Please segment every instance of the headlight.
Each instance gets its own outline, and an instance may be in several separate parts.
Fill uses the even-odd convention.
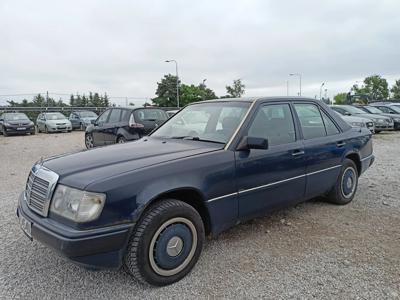
[[[365,127],[365,123],[361,122],[352,122],[349,124],[353,127]]]
[[[92,221],[99,217],[105,203],[106,195],[101,193],[96,193],[83,191],[65,186],[59,184],[53,196],[50,211],[58,215],[79,223]]]
[[[10,126],[12,125],[6,122],[5,123],[4,121],[3,126]]]

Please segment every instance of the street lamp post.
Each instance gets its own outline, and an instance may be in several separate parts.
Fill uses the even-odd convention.
[[[206,89],[205,83],[207,79],[203,79],[202,84],[203,85],[201,85],[204,91],[203,94],[202,100],[204,101],[205,99],[205,87]]]
[[[299,96],[303,95],[302,94],[302,75],[299,73],[292,73],[288,75],[291,76],[298,76],[299,78]]]
[[[180,107],[179,96],[179,83],[178,68],[178,64],[176,60],[166,60],[165,62],[169,63],[170,62],[175,62],[176,70],[176,91],[177,105],[178,109]]]
[[[323,87],[325,83],[323,82],[320,87],[320,95],[319,99],[322,100],[322,87]]]

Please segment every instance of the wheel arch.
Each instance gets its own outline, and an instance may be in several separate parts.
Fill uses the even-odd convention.
[[[166,199],[174,199],[179,200],[186,203],[194,208],[198,212],[201,217],[203,222],[206,235],[210,234],[212,229],[210,216],[202,195],[199,191],[194,188],[188,187],[182,187],[184,188],[179,188],[172,190],[167,191],[160,193],[147,202],[140,214],[142,216],[145,211],[151,206],[158,202],[162,201]]]
[[[345,155],[345,158],[352,160],[355,164],[357,168],[358,175],[360,175],[362,170],[361,160],[359,154],[356,152],[350,152]]]

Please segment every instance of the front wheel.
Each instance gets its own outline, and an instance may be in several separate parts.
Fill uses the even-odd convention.
[[[343,163],[341,171],[336,183],[334,187],[328,195],[328,201],[329,201],[335,204],[344,205],[350,203],[353,199],[355,195],[357,189],[358,183],[358,173],[357,168],[354,162],[349,159],[345,159]]]
[[[118,136],[117,143],[121,144],[126,142],[126,141],[125,137],[121,136],[119,138]]]
[[[204,226],[201,218],[198,212],[191,206],[179,200],[169,199],[171,200],[162,200],[149,208],[136,226],[129,242],[124,261],[124,265],[128,272],[141,282],[146,282],[153,285],[162,286],[171,284],[181,279],[190,272],[196,263],[201,253],[204,240]]]

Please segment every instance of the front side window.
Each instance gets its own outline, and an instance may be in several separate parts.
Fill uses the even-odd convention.
[[[194,104],[186,107],[173,116],[150,136],[154,137],[202,140],[225,144],[227,143],[234,133],[245,115],[250,105],[248,102],[217,102],[209,102]]]
[[[270,104],[272,105],[267,105],[260,108],[248,131],[248,136],[253,137],[258,137],[268,139],[269,146],[285,144],[295,142],[296,139],[294,123],[291,111],[289,104]]]
[[[102,114],[101,114],[97,121],[97,123],[101,124],[106,122],[110,113],[111,110],[107,110]]]
[[[316,105],[312,104],[294,104],[295,108],[300,121],[304,139],[309,139],[321,137],[327,136],[326,135],[325,127],[319,109]]]

